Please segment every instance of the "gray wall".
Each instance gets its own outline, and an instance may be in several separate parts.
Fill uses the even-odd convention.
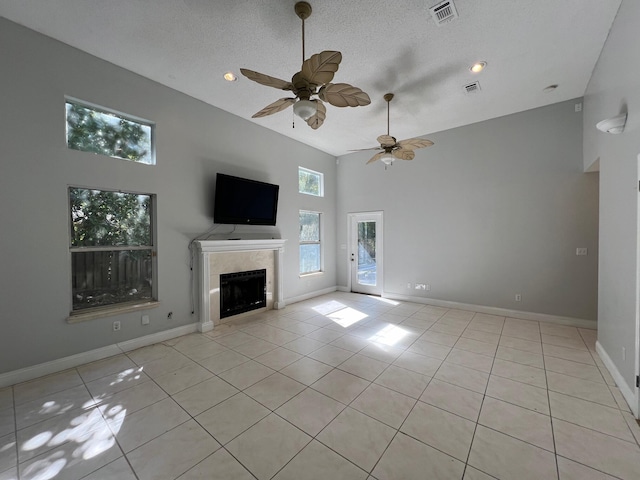
[[[0,112],[0,218],[2,246],[0,256],[3,273],[0,279],[2,331],[0,338],[0,373],[44,362],[194,322],[190,310],[188,241],[212,227],[210,196],[216,171],[277,183],[281,186],[277,231],[286,239],[284,288],[286,299],[335,286],[335,222],[336,173],[335,158],[196,100],[0,18]],[[65,323],[71,307],[70,264],[68,232],[67,185],[75,185],[156,193],[158,200],[158,280],[160,307],[150,310],[151,326],[141,326],[139,313],[114,316],[71,325]],[[67,149],[65,142],[65,94],[156,122],[157,166],[148,166]],[[326,274],[301,280],[298,276],[298,210],[304,208],[326,212]],[[326,195],[323,200],[297,194],[297,170],[298,164],[325,173]],[[121,320],[123,330],[112,333],[112,321]],[[241,95],[240,85],[231,85],[230,95]],[[174,313],[172,321],[166,318],[169,311]],[[273,229],[265,228],[269,239]],[[222,225],[216,233],[230,228]]]
[[[389,295],[418,295],[417,291],[407,289],[407,282],[431,284],[431,291],[421,295],[437,299],[594,320],[597,312],[598,174],[583,174],[582,153],[582,114],[573,110],[577,99],[426,136],[436,145],[416,152],[416,160],[409,162],[398,161],[386,171],[381,163],[365,165],[371,152],[352,154],[339,158],[338,177],[338,243],[347,243],[347,212],[384,210],[384,291]],[[348,277],[347,250],[338,250],[338,284],[346,286]],[[588,247],[589,256],[575,256],[576,247]],[[522,294],[522,302],[515,302],[515,293]]]
[[[640,354],[635,352],[637,333],[636,329],[638,280],[638,156],[640,152],[640,118],[637,114],[640,110],[640,50],[634,47],[640,20],[640,1],[625,0],[621,6],[586,91],[584,105],[584,164],[586,168],[599,158],[600,170],[600,253],[599,278],[598,340],[616,366],[631,390],[634,391],[635,362]],[[619,136],[597,132],[595,125],[598,121],[615,116],[628,109],[629,114],[625,132]],[[622,355],[622,347],[626,348],[626,361]]]

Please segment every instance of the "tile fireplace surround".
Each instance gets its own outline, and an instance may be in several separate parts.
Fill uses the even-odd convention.
[[[196,241],[198,270],[199,322],[198,328],[201,333],[212,330],[215,325],[220,323],[220,274],[232,273],[265,268],[267,272],[267,309],[282,309],[285,305],[283,295],[283,281],[282,277],[284,245],[286,240],[280,239],[266,239],[262,240],[206,240]],[[227,321],[238,317],[234,316],[223,320]]]

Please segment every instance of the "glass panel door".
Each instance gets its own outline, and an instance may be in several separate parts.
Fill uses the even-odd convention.
[[[361,285],[372,286],[377,286],[376,249],[376,221],[357,221],[357,227],[358,236],[357,239],[357,283]]]
[[[382,295],[382,212],[373,212],[369,213],[358,213],[350,214],[350,248],[351,292],[364,293],[378,295]]]

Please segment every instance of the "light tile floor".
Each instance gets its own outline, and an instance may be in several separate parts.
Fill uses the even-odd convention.
[[[140,479],[239,479],[346,479],[379,480],[420,479],[640,479],[640,428],[595,351],[596,331],[343,293],[335,293],[218,326],[207,334],[193,334],[0,390],[0,479]]]

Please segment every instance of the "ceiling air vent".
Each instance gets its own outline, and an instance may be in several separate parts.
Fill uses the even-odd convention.
[[[458,17],[458,13],[452,0],[445,0],[430,8],[430,12],[436,23],[439,26],[454,19]]]
[[[478,81],[468,84],[463,87],[466,94],[473,94],[478,92],[481,90],[479,82],[476,82]]]

